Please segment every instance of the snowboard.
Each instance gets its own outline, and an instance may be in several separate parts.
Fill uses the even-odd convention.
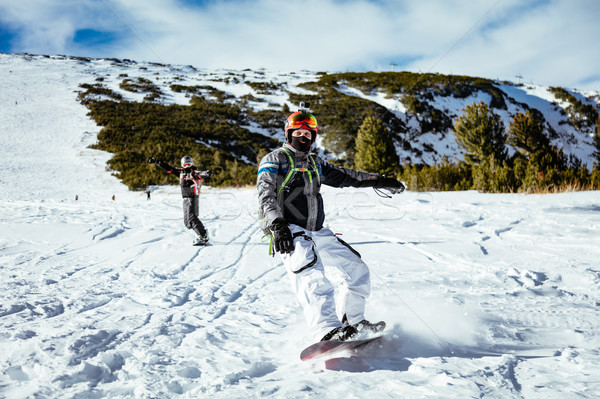
[[[322,341],[311,345],[303,350],[300,355],[302,361],[324,357],[329,357],[345,351],[349,351],[357,349],[382,338],[381,334],[380,336],[364,339],[344,341]]]

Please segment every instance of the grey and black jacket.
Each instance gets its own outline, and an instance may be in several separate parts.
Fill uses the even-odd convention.
[[[186,168],[176,168],[160,160],[156,160],[156,165],[167,171],[167,173],[174,175],[179,176],[182,195],[183,198],[190,198],[197,197],[200,192],[200,187],[202,184],[202,180],[205,179],[210,175],[209,171],[200,171],[194,166]]]
[[[259,166],[257,181],[259,208],[259,217],[264,228],[269,228],[274,221],[284,221],[290,224],[294,224],[311,231],[319,231],[323,226],[325,217],[322,197],[320,193],[320,185],[324,184],[335,187],[371,187],[376,186],[379,175],[354,170],[335,166],[314,155],[296,150],[290,144],[286,144],[282,147],[268,154],[263,158]]]

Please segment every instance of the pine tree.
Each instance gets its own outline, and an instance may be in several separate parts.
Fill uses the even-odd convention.
[[[371,116],[367,116],[364,120],[357,134],[355,142],[356,153],[355,154],[355,167],[360,170],[381,174],[393,175],[398,168],[399,160],[393,141],[380,120]]]
[[[600,170],[600,117],[598,117],[596,121],[596,132],[593,139],[593,143],[595,148],[595,150],[593,154],[596,159],[598,166]]]
[[[455,119],[454,126],[454,130],[456,134],[456,140],[460,147],[466,150],[465,157],[466,162],[473,164],[479,164],[492,158],[499,162],[506,160],[506,137],[504,133],[504,125],[499,116],[492,111],[485,102],[481,101],[465,107],[461,116]]]
[[[549,138],[544,134],[544,129],[543,120],[529,111],[525,113],[517,113],[510,124],[508,138],[508,143],[516,147],[528,158],[531,154],[548,149],[550,146]]]

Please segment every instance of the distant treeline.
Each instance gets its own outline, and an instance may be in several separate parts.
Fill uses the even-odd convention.
[[[411,190],[476,190],[488,192],[548,192],[575,189],[600,189],[600,119],[596,108],[584,104],[564,89],[550,88],[556,96],[572,104],[567,110],[570,122],[577,128],[594,130],[596,164],[591,172],[577,158],[565,156],[560,149],[552,147],[543,114],[533,108],[517,114],[508,127],[504,125],[493,109],[506,109],[507,98],[489,80],[471,77],[389,72],[375,73],[322,74],[319,80],[300,85],[316,94],[308,95],[289,94],[289,102],[309,101],[319,121],[319,134],[323,135],[323,147],[333,156],[332,162],[368,171],[393,175],[405,181]],[[285,105],[279,110],[252,111],[247,102],[260,100],[248,95],[234,100],[231,96],[210,86],[171,85],[172,91],[190,96],[190,106],[161,104],[162,90],[144,78],[130,79],[125,76],[120,89],[145,94],[143,102],[129,102],[100,83],[83,85],[80,100],[89,108],[91,117],[103,128],[94,147],[115,154],[109,162],[110,169],[132,190],[143,189],[149,185],[176,184],[176,180],[145,162],[148,157],[156,157],[177,166],[182,155],[191,155],[199,167],[216,171],[210,184],[217,186],[239,186],[255,184],[257,164],[263,155],[279,146],[278,140],[252,132],[243,126],[255,125],[282,138],[282,125],[290,111]],[[418,114],[422,132],[453,131],[464,154],[464,161],[445,159],[434,165],[399,162],[396,145],[418,156],[422,153],[405,138],[406,125],[386,108],[367,100],[341,93],[339,81],[366,93],[380,91],[401,97],[407,112]],[[482,90],[491,96],[490,105],[480,102],[467,106],[459,117],[453,120],[430,104],[434,95],[464,98]],[[274,84],[256,82],[255,89],[264,92],[282,89]],[[507,145],[517,149],[510,157]]]

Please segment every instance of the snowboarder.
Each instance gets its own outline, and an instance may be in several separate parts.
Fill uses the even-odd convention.
[[[209,178],[212,174],[211,170],[199,171],[193,164],[192,156],[187,155],[181,158],[181,169],[172,167],[163,161],[153,158],[148,158],[148,163],[155,164],[162,168],[170,174],[179,175],[182,195],[183,199],[184,223],[187,229],[191,229],[197,234],[197,238],[193,241],[193,245],[207,245],[209,240],[208,234],[204,226],[198,217],[199,209],[199,196],[200,188],[204,179]]]
[[[320,188],[321,184],[337,187],[367,187],[384,188],[394,192],[402,192],[405,186],[397,179],[335,166],[310,153],[311,146],[315,142],[317,131],[317,120],[308,110],[308,105],[303,103],[299,111],[291,114],[285,123],[285,144],[280,148],[266,155],[260,162],[257,179],[257,185],[261,222],[266,233],[271,233],[275,252],[279,253],[289,276],[313,337],[322,341],[333,340],[348,340],[363,330],[379,332],[386,326],[384,322],[372,323],[366,320],[364,314],[366,299],[370,292],[370,278],[368,266],[361,260],[359,253],[324,226],[325,213]],[[336,284],[326,276],[324,267],[333,266],[340,270],[344,280]]]

